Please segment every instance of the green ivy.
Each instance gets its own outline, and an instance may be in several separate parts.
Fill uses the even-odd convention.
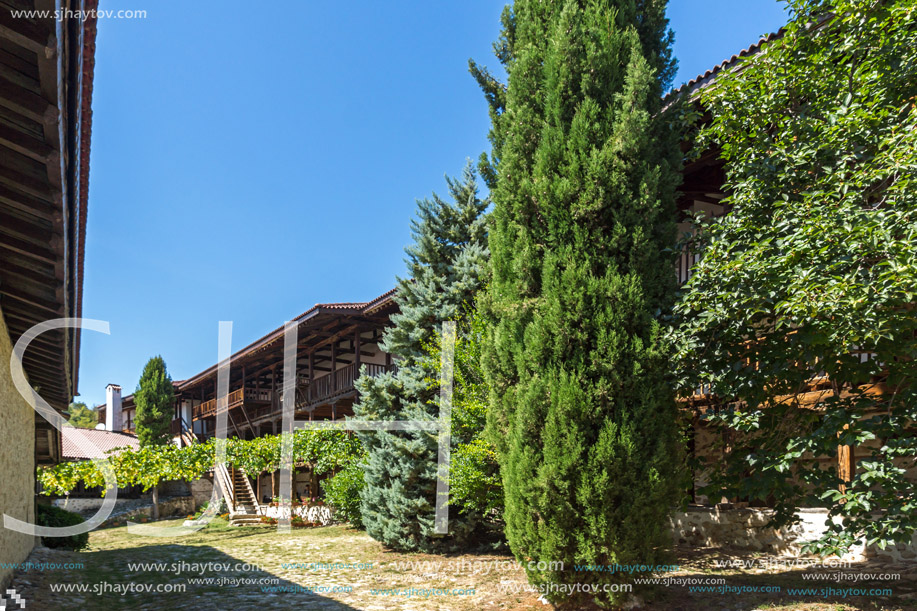
[[[729,215],[702,223],[696,242],[703,256],[677,308],[682,389],[687,395],[704,383],[719,400],[719,410],[707,422],[729,429],[730,460],[709,463],[713,479],[707,495],[775,501],[777,525],[793,523],[799,506],[820,505],[829,508],[829,531],[809,548],[826,554],[842,552],[858,541],[881,546],[910,540],[917,528],[917,489],[904,475],[917,459],[917,357],[917,108],[917,5],[911,0],[791,0],[792,19],[783,34],[734,70],[724,71],[702,97],[713,120],[700,132],[698,151],[718,147],[726,163]],[[838,445],[855,445],[870,455],[857,464],[855,478],[844,486],[834,460],[819,463],[815,457],[837,457]],[[814,382],[822,393],[814,410],[810,400]]]

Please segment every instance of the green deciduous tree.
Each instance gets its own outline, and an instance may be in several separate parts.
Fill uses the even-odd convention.
[[[502,538],[504,496],[495,447],[488,439],[485,429],[489,393],[481,363],[481,348],[486,325],[483,315],[470,308],[462,317],[458,326],[454,348],[452,425],[451,430],[452,442],[450,477],[450,505],[463,512],[478,515],[485,524],[491,527],[492,533]],[[429,368],[438,376],[441,369],[441,337],[429,343]]]
[[[418,201],[417,217],[410,225],[414,243],[406,248],[409,277],[399,279],[395,298],[401,313],[392,316],[393,326],[386,330],[381,347],[397,359],[398,372],[373,378],[363,376],[357,383],[361,398],[355,408],[357,417],[368,420],[435,420],[439,418],[438,382],[425,357],[424,345],[439,333],[443,321],[456,319],[483,284],[487,271],[486,222],[485,211],[489,202],[478,197],[475,174],[469,163],[460,179],[447,179],[452,203],[437,196]],[[476,525],[475,516],[454,512],[450,515],[450,536],[435,536],[434,528],[437,457],[437,436],[429,432],[393,432],[376,431],[359,434],[369,454],[364,468],[365,486],[361,492],[363,524],[372,537],[396,549],[423,550],[455,546],[467,540]]]
[[[680,357],[686,390],[706,383],[722,403],[722,412],[710,422],[741,432],[733,437],[731,460],[718,470],[711,494],[776,500],[777,524],[792,522],[799,505],[828,505],[833,525],[814,547],[825,553],[844,551],[856,540],[879,544],[910,539],[917,526],[917,493],[904,471],[916,467],[917,357],[917,118],[917,6],[912,1],[834,0],[791,0],[793,18],[782,37],[770,43],[739,70],[722,75],[702,99],[714,119],[700,137],[700,149],[718,145],[725,160],[732,212],[719,222],[704,224],[698,239],[703,255],[680,306]],[[843,493],[839,469],[818,464],[814,457],[837,457],[838,446],[854,444],[867,454]]]
[[[98,423],[98,414],[84,403],[80,402],[75,402],[70,404],[68,411],[69,419],[67,422],[70,426],[81,428],[95,428]]]
[[[679,165],[678,136],[660,100],[674,72],[664,1],[518,0],[504,13],[502,36],[494,48],[509,77],[505,88],[475,63],[472,68],[491,104],[493,152],[482,173],[488,178],[495,207],[491,241],[493,279],[483,303],[491,322],[486,338],[483,361],[491,391],[489,425],[499,456],[505,492],[506,536],[520,561],[564,562],[564,569],[529,570],[529,579],[537,584],[622,582],[621,574],[575,572],[573,564],[656,564],[670,541],[666,516],[680,499],[680,453],[674,396],[667,373],[668,359],[661,320],[670,308],[674,287],[675,197]],[[548,597],[577,606],[610,601],[614,594]]]

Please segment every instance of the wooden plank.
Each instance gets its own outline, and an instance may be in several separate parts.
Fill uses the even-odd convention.
[[[46,164],[56,153],[54,149],[45,142],[23,132],[5,123],[0,122],[0,144],[16,152],[35,160]]]
[[[37,247],[41,248],[49,246],[53,248],[59,248],[62,243],[61,235],[55,233],[53,227],[47,225],[47,221],[39,221],[32,223],[19,217],[4,213],[0,208],[0,231],[4,235],[33,243]]]
[[[48,102],[44,97],[19,87],[8,79],[0,77],[0,105],[26,117],[46,125],[56,123],[59,113],[55,105]]]
[[[839,445],[837,451],[838,476],[841,481],[839,488],[840,492],[845,492],[847,488],[846,484],[852,481],[854,477],[856,466],[854,446],[848,445]],[[849,429],[849,425],[844,425],[844,430]]]
[[[60,211],[56,210],[50,200],[35,198],[19,191],[14,190],[0,183],[0,203],[17,210],[52,222],[59,223],[62,217]]]
[[[0,182],[20,192],[48,201],[52,200],[53,196],[48,181],[24,173],[4,165],[0,165]]]
[[[0,11],[0,35],[18,45],[44,57],[55,54],[57,45],[56,38],[53,34],[53,29],[43,22],[36,23],[28,19],[13,16],[10,8],[2,7]]]
[[[30,294],[8,285],[0,286],[0,295],[43,310],[52,314],[56,317],[60,317],[64,315],[62,312],[63,308],[60,304],[48,301],[40,297]]]

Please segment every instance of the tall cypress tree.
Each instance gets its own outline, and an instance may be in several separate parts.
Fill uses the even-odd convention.
[[[135,427],[139,442],[142,447],[154,445],[164,445],[169,442],[170,434],[170,425],[173,415],[173,399],[174,391],[172,381],[167,371],[165,363],[161,356],[155,356],[150,359],[145,366],[134,395],[136,408]]]
[[[161,356],[155,356],[150,359],[145,366],[135,392],[136,413],[135,418],[135,428],[141,447],[169,444],[170,438],[170,425],[173,415],[174,390],[172,381],[167,371],[165,362]],[[153,519],[159,519],[158,503],[158,484],[152,488]]]
[[[441,331],[441,322],[461,317],[465,304],[470,304],[481,287],[488,269],[487,232],[485,211],[490,202],[478,198],[475,172],[469,162],[460,180],[446,178],[453,203],[436,196],[418,201],[417,216],[410,226],[414,243],[406,248],[409,277],[398,279],[395,300],[400,308],[383,337],[382,348],[396,358],[397,372],[376,377],[361,377],[356,383],[361,398],[355,408],[357,418],[371,420],[436,420],[439,416],[435,370],[427,357],[429,345]],[[450,513],[450,534],[444,537],[434,535],[435,499],[438,445],[435,433],[416,431],[394,432],[374,431],[358,434],[368,452],[368,459],[364,469],[365,485],[361,493],[361,507],[363,522],[370,536],[396,549],[423,550],[451,547],[465,542],[477,524],[474,515]]]
[[[669,311],[674,290],[675,192],[678,181],[678,141],[662,110],[661,95],[675,74],[664,0],[517,0],[503,15],[504,29],[495,49],[509,76],[505,87],[472,61],[471,69],[491,103],[493,153],[483,164],[495,207],[490,239],[493,277],[484,301],[490,318],[483,359],[491,391],[488,427],[498,450],[504,483],[506,534],[512,550],[521,561],[564,562],[563,569],[528,570],[534,584],[619,582],[621,574],[573,571],[573,564],[656,564],[670,539],[665,528],[667,514],[678,501],[680,452],[674,398],[667,379],[662,317]],[[548,594],[549,598],[587,605],[586,595],[569,599]]]

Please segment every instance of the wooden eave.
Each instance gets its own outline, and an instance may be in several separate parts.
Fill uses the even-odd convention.
[[[11,10],[52,10],[56,8],[85,11],[96,8],[96,0],[65,0],[60,7],[50,0],[0,0],[0,304],[13,344],[33,325],[55,318],[80,317],[87,203],[92,84],[96,27],[95,19],[77,20],[30,19],[12,16]],[[34,340],[23,358],[23,367],[31,384],[50,405],[63,412],[76,392],[79,360],[79,329],[46,332]]]

